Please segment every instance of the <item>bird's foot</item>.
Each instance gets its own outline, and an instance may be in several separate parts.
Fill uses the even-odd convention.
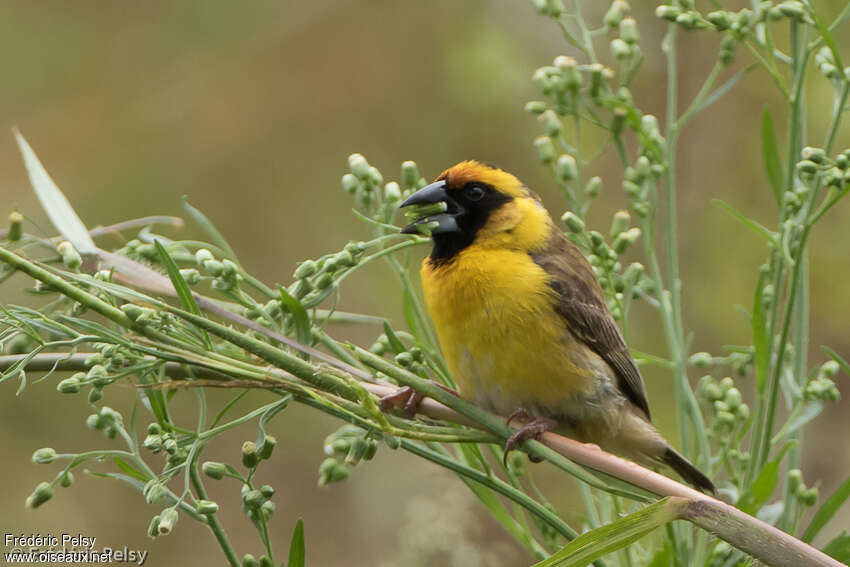
[[[381,397],[378,403],[381,410],[386,413],[395,408],[401,408],[404,415],[409,418],[413,417],[425,396],[408,386],[404,386],[394,393]]]
[[[530,439],[536,439],[545,432],[553,430],[558,425],[557,421],[550,418],[542,417],[533,417],[523,408],[519,408],[508,417],[506,422],[508,425],[515,419],[521,419],[525,421],[522,427],[509,437],[505,444],[504,451],[503,462],[507,467],[507,457],[509,453]],[[529,459],[533,462],[541,462],[539,458],[529,455]]]
[[[404,415],[408,418],[412,418],[417,412],[420,405],[426,396],[410,387],[406,386],[393,393],[379,399],[379,407],[384,412],[388,412],[396,408],[401,408]],[[439,383],[434,384],[449,393],[459,397],[457,392]]]

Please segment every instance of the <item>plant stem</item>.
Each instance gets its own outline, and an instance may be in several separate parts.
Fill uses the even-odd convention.
[[[223,527],[215,514],[209,514],[205,516],[206,522],[220,546],[228,562],[231,567],[239,567],[241,564],[235,552]],[[206,491],[198,472],[196,464],[193,462],[188,464],[190,480],[195,491],[200,499],[208,499]]]

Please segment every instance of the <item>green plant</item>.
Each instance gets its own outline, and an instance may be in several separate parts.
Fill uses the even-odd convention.
[[[122,446],[67,455],[45,447],[32,456],[39,463],[67,462],[52,481],[39,484],[27,502],[34,508],[50,500],[55,486],[69,486],[76,468],[91,460],[111,460],[116,472],[97,473],[124,481],[164,508],[150,523],[151,537],[170,534],[180,513],[208,526],[231,565],[278,564],[267,530],[274,510],[272,487],[254,485],[256,468],[271,456],[277,440],[265,433],[266,423],[291,402],[307,405],[346,423],[326,440],[328,456],[319,469],[319,483],[339,482],[383,446],[400,449],[454,471],[506,530],[544,565],[668,565],[732,565],[746,561],[746,553],[776,565],[831,564],[825,556],[747,515],[758,515],[810,543],[850,495],[850,479],[821,505],[805,531],[799,525],[803,511],[817,504],[817,489],[803,482],[799,446],[804,425],[838,395],[832,378],[850,366],[836,353],[825,348],[826,361],[811,368],[806,356],[808,322],[807,245],[811,228],[849,191],[850,152],[833,149],[850,87],[832,33],[850,14],[848,6],[828,26],[809,4],[760,2],[750,9],[701,13],[687,0],[659,6],[657,16],[669,22],[664,47],[668,69],[665,125],[638,108],[629,89],[642,61],[638,25],[625,1],[614,0],[597,29],[587,24],[578,1],[567,11],[559,0],[534,0],[536,9],[560,28],[577,57],[562,56],[533,75],[544,99],[525,105],[539,119],[545,134],[534,141],[536,153],[564,194],[569,210],[562,216],[570,237],[585,250],[606,293],[610,309],[626,331],[633,302],[642,300],[657,309],[668,348],[667,356],[634,353],[641,362],[668,367],[674,380],[682,452],[721,480],[721,492],[738,510],[652,473],[622,466],[619,460],[554,436],[526,443],[523,449],[576,477],[585,509],[582,525],[573,528],[537,489],[521,455],[511,455],[504,466],[501,443],[512,431],[503,420],[447,393],[432,383],[453,384],[411,279],[410,250],[427,239],[399,234],[395,213],[402,198],[426,183],[413,161],[402,164],[399,182],[388,181],[358,153],[351,156],[342,183],[370,232],[368,240],[348,242],[341,250],[299,264],[288,287],[271,288],[251,275],[210,220],[186,203],[186,213],[206,230],[210,242],[174,241],[152,231],[166,219],[140,219],[91,233],[80,222],[22,137],[18,137],[34,188],[64,240],[38,238],[23,232],[21,215],[13,212],[0,249],[3,280],[20,270],[38,281],[35,292],[51,299],[43,308],[3,305],[0,332],[4,350],[21,353],[0,358],[3,382],[17,377],[25,388],[27,372],[63,370],[76,372],[56,385],[60,392],[73,395],[85,390],[95,410],[86,423]],[[783,164],[770,112],[765,111],[762,133],[764,163],[777,212],[776,229],[764,227],[724,203],[717,203],[766,242],[768,260],[760,269],[751,312],[752,344],[731,347],[724,354],[689,353],[678,264],[676,152],[679,134],[690,120],[755,70],[767,72],[788,104],[788,136]],[[395,329],[385,320],[335,309],[345,279],[376,260],[386,265],[398,280],[407,330]],[[204,477],[239,484],[245,516],[254,524],[263,545],[263,557],[239,559],[216,517],[218,506],[207,499]],[[679,112],[677,37],[684,33],[715,33],[721,36],[717,60],[696,97]],[[613,181],[586,175],[595,158],[612,147],[621,159],[630,211],[615,212],[608,232],[589,229],[586,215],[600,189]],[[835,109],[820,147],[806,146],[804,83],[812,61],[834,89]],[[257,419],[257,440],[244,442],[238,464],[202,462],[203,449],[224,431]],[[411,420],[380,412],[376,399],[406,385],[443,404],[426,401],[422,413],[449,421]],[[329,320],[377,326],[375,343],[368,349],[335,340],[325,329]],[[128,414],[102,405],[104,392],[117,381],[133,381],[140,401]],[[174,392],[189,388],[199,401],[195,428],[182,427],[169,408]],[[276,400],[237,417],[224,419],[249,388],[265,388]],[[93,235],[143,228],[120,249],[109,253],[96,246]],[[203,391],[211,387],[235,389],[234,398],[213,416]],[[297,524],[287,565],[304,565],[303,528]],[[834,558],[848,560],[850,540],[844,533],[825,547]],[[623,264],[621,256],[640,239],[644,263]],[[754,410],[742,400],[747,374],[754,376]],[[776,423],[780,390],[790,402],[788,420]],[[709,369],[695,390],[687,377],[690,368]],[[745,50],[754,61],[733,73],[736,52]],[[148,420],[146,437],[139,441],[140,413]],[[781,26],[788,29],[788,48],[779,49]],[[601,44],[607,44],[610,57],[596,56]],[[785,491],[780,501],[769,503],[778,490]],[[670,497],[645,506],[658,495]]]

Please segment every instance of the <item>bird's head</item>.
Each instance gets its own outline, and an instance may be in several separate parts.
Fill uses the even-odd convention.
[[[421,224],[429,224],[434,246],[431,256],[432,262],[446,262],[471,245],[487,248],[504,248],[535,252],[543,247],[551,232],[552,221],[537,197],[513,175],[497,167],[474,161],[464,161],[446,170],[431,184],[419,190],[402,203],[401,207],[443,203],[442,211],[422,217],[403,229],[402,233],[417,233]]]

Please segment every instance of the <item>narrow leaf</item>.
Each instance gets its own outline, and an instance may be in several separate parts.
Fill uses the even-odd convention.
[[[226,252],[229,259],[239,264],[238,260],[235,253],[223,236],[209,219],[199,210],[189,204],[186,195],[183,198],[183,207],[192,218],[207,234],[213,241],[218,246]]]
[[[67,199],[49,175],[28,143],[15,127],[13,130],[33,187],[38,198],[52,223],[62,236],[73,245],[76,250],[82,254],[92,254],[97,252],[97,248],[86,227],[75,212]]]
[[[719,99],[735,86],[745,76],[751,71],[758,67],[759,63],[754,63],[741,70],[714,91],[709,96],[708,95],[694,112],[694,114],[701,112]]]
[[[804,5],[815,23],[817,28],[831,52],[835,62],[836,67],[839,69],[844,69],[838,48],[828,28],[815,10],[807,2],[803,2]]]
[[[756,377],[757,389],[759,393],[763,393],[766,384],[769,364],[769,345],[767,335],[767,323],[764,311],[763,289],[765,284],[766,274],[761,274],[757,283],[753,308],[752,324]]]
[[[282,303],[286,309],[292,316],[297,341],[306,346],[311,346],[313,341],[312,336],[311,323],[307,312],[304,306],[283,287],[279,285],[279,291]]]
[[[824,547],[823,552],[842,563],[850,565],[850,534],[844,531],[832,540]]]
[[[534,567],[583,567],[609,553],[622,549],[661,526],[676,519],[682,502],[665,498],[634,513],[583,534],[545,560],[534,565]]]
[[[784,186],[783,171],[774,129],[772,117],[769,108],[765,107],[763,114],[761,135],[762,139],[762,148],[765,168],[769,182],[772,188],[777,205],[781,205]]]
[[[847,375],[850,376],[850,365],[847,361],[831,348],[827,346],[821,346],[822,350],[836,362],[837,362]]]
[[[113,460],[116,466],[126,473],[128,475],[142,482],[146,482],[150,480],[147,476],[130,465],[125,461],[119,458],[120,457],[115,457]]]
[[[775,235],[765,227],[759,223],[749,218],[727,203],[717,198],[712,199],[712,203],[719,206],[731,216],[740,222],[770,243],[775,241]]]
[[[829,522],[839,509],[850,497],[850,477],[848,477],[824,503],[820,507],[815,514],[801,539],[807,543],[811,543],[824,526]]]
[[[304,538],[303,520],[300,517],[297,521],[291,540],[287,565],[287,567],[305,567],[306,559],[306,552]]]
[[[787,444],[775,459],[766,463],[759,473],[757,477],[748,490],[737,504],[738,508],[751,515],[755,515],[758,510],[766,503],[774,492],[779,480],[779,473],[781,462],[785,454],[790,448],[792,444]]]
[[[196,315],[202,315],[200,310],[194,298],[191,290],[179,270],[178,266],[160,241],[161,240],[155,239],[154,244],[169,277],[177,293],[178,298],[186,310]],[[202,329],[200,331],[205,345],[208,350],[212,350],[212,344],[206,331]]]
[[[390,348],[397,354],[404,352],[407,350],[403,344],[392,329],[388,322],[384,322],[384,332],[388,340]]]

